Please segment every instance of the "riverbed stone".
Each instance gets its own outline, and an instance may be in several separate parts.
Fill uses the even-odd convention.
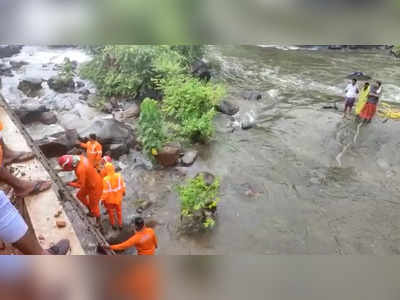
[[[40,121],[42,123],[48,125],[57,123],[57,117],[55,113],[53,112],[44,112],[41,114]]]
[[[54,134],[35,141],[35,143],[41,150],[47,158],[58,157],[68,153],[68,152],[74,148],[78,139],[78,134],[76,130],[72,129],[73,130],[66,130],[66,131]]]
[[[12,68],[18,70],[16,69],[20,69],[23,66],[28,64],[27,62],[23,61],[11,61],[9,62]]]
[[[119,159],[122,155],[127,154],[128,154],[130,150],[128,145],[124,143],[121,143],[117,144],[111,144],[108,148],[110,155],[113,159]]]
[[[161,165],[165,167],[170,167],[175,166],[178,162],[179,157],[180,159],[181,148],[178,146],[173,144],[170,144],[166,145],[161,149],[156,157],[157,160],[160,164]]]
[[[60,76],[54,76],[49,79],[47,83],[48,83],[49,88],[57,92],[62,93],[70,93],[74,91],[75,85],[73,79],[74,78],[68,78]]]
[[[108,102],[104,104],[101,110],[102,112],[107,113],[112,113],[113,111],[113,107],[111,103]]]
[[[88,96],[90,93],[89,89],[85,88],[82,88],[78,90],[78,93],[84,95]]]
[[[217,111],[229,115],[235,115],[238,111],[239,113],[239,107],[236,105],[226,100],[222,100],[216,107]]]
[[[127,119],[136,118],[138,117],[140,113],[140,109],[138,105],[135,103],[133,103],[127,107],[124,111],[120,112],[116,112],[114,115],[115,119],[122,122],[122,121],[126,121]]]
[[[197,158],[198,155],[198,151],[196,150],[190,150],[185,152],[183,157],[181,158],[183,166],[189,166],[193,164]]]
[[[13,76],[12,69],[13,68],[9,65],[2,63],[0,63],[0,77],[2,76],[11,77]]]
[[[19,53],[20,53],[21,50],[23,46],[19,45],[0,45],[0,58],[10,57]]]
[[[22,91],[23,93],[29,97],[34,97],[37,93],[38,91],[42,89],[42,84],[43,80],[40,78],[34,78],[26,77],[20,81],[18,85],[18,89]]]
[[[45,107],[47,106],[36,104],[26,104],[14,109],[14,111],[20,120],[23,124],[30,124],[36,122],[38,122],[42,120],[42,115],[47,112],[50,111]]]
[[[246,100],[257,100],[257,101],[262,99],[263,97],[262,93],[258,91],[246,91],[242,93],[242,97]]]

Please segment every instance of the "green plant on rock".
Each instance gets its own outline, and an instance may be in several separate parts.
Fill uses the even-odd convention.
[[[65,57],[64,60],[61,70],[59,74],[61,79],[65,81],[72,80],[74,76],[74,67],[72,63],[69,58]]]
[[[219,200],[218,196],[220,184],[219,180],[215,179],[213,183],[209,185],[206,184],[203,175],[200,175],[190,180],[184,185],[179,186],[178,190],[181,206],[181,216],[191,218],[194,223],[201,223],[203,228],[212,228],[215,224],[214,214],[216,210]]]
[[[140,108],[141,110],[139,121],[139,126],[138,131],[139,135],[139,139],[143,146],[143,150],[149,157],[153,158],[154,154],[154,151],[157,151],[162,148],[164,141],[165,143],[166,138],[163,132],[163,123],[160,109],[157,101],[147,98],[142,101]]]
[[[214,129],[213,121],[215,114],[214,108],[219,102],[225,93],[224,89],[221,85],[201,82],[201,80],[183,75],[160,79],[159,87],[162,91],[164,96],[163,101],[162,110],[167,119],[173,119],[180,127],[180,136],[190,139],[193,143],[199,141],[203,142],[207,140],[213,135]]]

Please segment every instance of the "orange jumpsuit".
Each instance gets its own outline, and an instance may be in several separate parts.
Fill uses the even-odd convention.
[[[86,150],[87,157],[90,163],[96,168],[100,161],[102,157],[102,148],[101,144],[96,141],[89,141],[86,143],[80,143],[80,146]]]
[[[100,213],[99,204],[102,194],[103,187],[101,178],[94,167],[90,164],[87,158],[83,156],[80,156],[80,161],[75,169],[75,173],[77,177],[77,180],[69,183],[69,186],[75,187],[80,189],[76,196],[84,205],[88,207],[91,213],[96,217],[100,217]]]
[[[134,246],[136,248],[138,255],[155,255],[155,250],[158,246],[157,243],[157,239],[154,230],[151,228],[147,228],[145,225],[141,230],[136,232],[131,238],[124,242],[120,244],[112,245],[110,249],[119,251],[127,249]]]
[[[114,166],[110,163],[106,163],[104,169],[108,175],[103,179],[103,189],[102,200],[108,212],[110,222],[113,227],[115,223],[114,220],[114,211],[116,211],[118,218],[118,223],[121,228],[122,226],[122,208],[121,210],[122,200],[126,190],[125,183],[120,173],[115,173]]]

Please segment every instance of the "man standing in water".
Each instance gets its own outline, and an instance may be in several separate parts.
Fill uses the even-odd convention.
[[[345,90],[345,103],[344,114],[343,118],[347,117],[346,116],[346,112],[348,111],[350,116],[351,114],[352,108],[355,102],[356,97],[359,92],[359,90],[357,86],[357,80],[353,78],[352,83],[348,84]]]

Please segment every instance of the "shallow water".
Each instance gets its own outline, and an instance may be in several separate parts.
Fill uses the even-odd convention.
[[[362,71],[384,82],[384,101],[400,103],[400,62],[384,51],[361,51],[301,50],[289,47],[281,49],[250,46],[234,47],[210,47],[209,59],[219,61],[222,68],[215,79],[225,82],[229,91],[227,99],[241,106],[236,121],[241,121],[249,113],[255,118],[256,126],[250,130],[232,129],[232,119],[224,114],[216,117],[216,136],[208,146],[196,146],[200,151],[199,157],[192,167],[167,170],[151,170],[151,165],[140,153],[134,152],[119,161],[128,186],[128,192],[124,204],[125,221],[136,215],[137,200],[152,200],[155,204],[142,215],[161,223],[156,227],[160,242],[160,253],[177,254],[249,253],[260,254],[400,254],[400,236],[399,161],[399,122],[391,121],[384,123],[378,118],[367,127],[362,127],[355,142],[356,123],[343,119],[340,111],[321,109],[324,105],[342,102],[342,92],[347,82],[343,78],[351,72]],[[213,232],[194,237],[181,236],[177,231],[179,203],[174,187],[199,171],[209,171],[221,178],[221,199],[217,225]],[[40,62],[29,61],[29,54],[23,59],[31,63],[25,72],[40,73],[44,61],[61,59],[73,50],[79,56],[83,51],[76,49],[51,49],[42,51]],[[9,101],[17,98],[12,81],[3,79],[3,92]],[[252,90],[263,93],[261,101],[243,99],[242,92]],[[33,53],[40,48],[33,47]]]

